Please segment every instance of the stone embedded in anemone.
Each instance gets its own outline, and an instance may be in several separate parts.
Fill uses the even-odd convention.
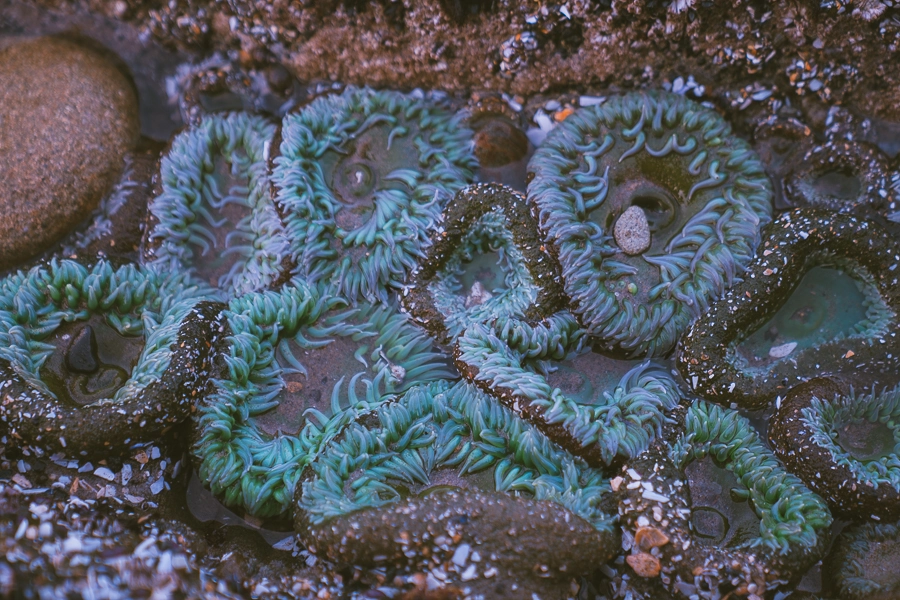
[[[680,597],[714,599],[751,592],[762,598],[802,573],[825,554],[832,518],[824,501],[806,488],[798,478],[788,473],[762,442],[748,420],[735,411],[701,401],[675,410],[676,424],[669,426],[666,438],[655,441],[647,452],[627,463],[611,484],[617,495],[622,526],[634,541],[626,560],[638,576],[658,578],[667,589]]]
[[[3,398],[0,413],[14,443],[39,447],[45,451],[106,456],[139,443],[156,439],[164,431],[189,417],[198,394],[204,391],[216,368],[213,363],[221,338],[220,305],[204,300],[204,296],[182,275],[167,277],[131,264],[116,268],[104,260],[89,266],[65,259],[17,273],[0,282],[0,378]]]
[[[850,376],[857,389],[896,384],[900,367],[900,290],[897,271],[900,243],[878,225],[851,216],[814,209],[797,209],[778,218],[766,231],[765,241],[742,279],[695,322],[680,341],[676,365],[691,389],[710,400],[752,408],[763,408],[796,383],[818,376]],[[839,287],[832,285],[836,267],[842,270]]]
[[[900,388],[864,395],[847,393],[833,381],[826,379],[813,379],[791,389],[771,419],[768,434],[774,451],[790,471],[796,474],[814,491],[822,496],[836,515],[849,520],[878,520],[893,521],[900,518],[900,460],[896,451],[900,443]]]
[[[464,546],[482,557],[471,579],[486,577],[493,567],[523,577],[566,577],[593,570],[615,554],[620,543],[614,517],[602,509],[610,487],[602,474],[554,445],[543,434],[467,382],[438,382],[409,389],[405,395],[352,422],[310,463],[296,491],[294,511],[295,527],[303,544],[332,561],[365,566],[419,567],[421,562],[448,551],[435,531],[445,529],[453,542],[450,555]],[[451,577],[458,578],[464,571],[466,561],[453,560]],[[420,530],[432,531],[430,536],[411,534]],[[539,547],[540,558],[531,554]]]
[[[282,223],[272,199],[267,174],[267,162],[276,127],[264,118],[243,113],[225,113],[206,116],[197,125],[176,136],[160,165],[160,193],[150,204],[151,225],[148,229],[145,248],[147,262],[160,270],[189,271],[199,279],[220,289],[229,297],[265,288],[280,280],[288,269],[288,244]]]
[[[228,506],[238,506],[259,517],[281,516],[288,507],[299,473],[325,442],[339,432],[358,412],[367,410],[414,385],[453,375],[448,359],[432,349],[432,341],[393,305],[373,305],[362,303],[351,309],[340,309],[345,302],[299,280],[295,280],[277,292],[252,293],[232,300],[225,314],[232,333],[228,339],[227,374],[214,382],[215,390],[200,404],[197,443],[194,448],[201,480]]]
[[[476,162],[472,151],[471,132],[460,125],[460,120],[431,102],[398,93],[349,88],[344,93],[317,99],[298,113],[288,115],[283,122],[280,156],[276,157],[273,179],[278,201],[285,214],[286,230],[302,274],[314,283],[324,282],[336,285],[337,292],[352,302],[363,299],[387,299],[387,288],[401,286],[428,244],[428,230],[437,220],[442,208],[455,192],[473,179]]]
[[[535,321],[564,308],[566,301],[559,279],[559,263],[544,249],[536,224],[529,213],[523,196],[500,184],[477,184],[461,189],[445,208],[440,228],[432,236],[431,245],[413,272],[401,298],[405,310],[440,341],[448,342],[458,337],[469,324],[507,318],[520,318]]]
[[[770,221],[772,189],[758,158],[719,115],[680,96],[660,93],[633,93],[576,111],[554,130],[536,152],[529,165],[528,201],[539,218],[547,242],[557,250],[567,293],[581,322],[605,349],[632,357],[667,355],[689,323],[738,278],[751,258],[758,242],[760,225]],[[650,228],[650,245],[642,252],[631,255],[612,237],[615,222],[632,206],[642,209]]]
[[[812,147],[786,177],[783,183],[785,194],[793,206],[809,206],[844,212],[852,212],[864,215],[866,211],[881,212],[894,201],[889,178],[890,171],[887,157],[882,154],[878,148],[863,142],[833,139],[824,144]]]
[[[511,345],[504,340],[502,330],[498,333],[485,326],[473,323],[457,341],[455,356],[460,372],[486,392],[494,396],[571,453],[582,457],[594,466],[614,464],[639,455],[659,433],[668,413],[682,399],[677,384],[664,367],[647,361],[621,361],[604,357],[594,352],[583,352],[578,343],[566,349],[566,354],[555,361],[538,361],[528,356],[530,348]]]
[[[825,561],[822,570],[824,587],[826,592],[838,598],[850,600],[894,600],[900,592],[900,571],[896,568],[900,560],[900,526],[896,523],[867,523],[846,528],[836,540],[833,551]]]
[[[467,119],[467,124],[473,131],[474,152],[480,164],[475,177],[480,181],[501,183],[523,193],[527,187],[527,164],[534,150],[528,137],[515,122],[496,107],[496,102],[478,109]],[[507,106],[504,100],[500,99],[501,106]]]

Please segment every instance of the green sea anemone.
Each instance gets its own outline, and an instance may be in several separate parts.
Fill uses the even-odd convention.
[[[322,282],[335,285],[338,293],[352,302],[362,299],[386,299],[388,287],[400,288],[428,244],[428,229],[435,224],[445,203],[462,187],[473,179],[476,165],[470,131],[461,126],[460,118],[424,99],[393,92],[349,88],[341,94],[318,98],[299,112],[284,117],[282,139],[273,174],[278,202],[284,210],[286,229],[302,275],[314,283]]]
[[[453,340],[471,323],[492,321],[501,318],[519,318],[537,321],[565,307],[566,299],[561,286],[558,263],[545,249],[535,222],[527,208],[524,196],[501,184],[476,184],[462,189],[444,209],[441,224],[432,236],[432,243],[419,263],[402,295],[403,306],[418,322],[443,343]]]
[[[190,272],[199,279],[220,289],[229,297],[269,287],[288,271],[288,245],[280,218],[271,197],[267,171],[267,163],[276,126],[264,118],[243,113],[224,113],[205,116],[197,125],[176,136],[160,165],[160,193],[149,205],[152,222],[144,245],[147,262],[162,271]]]
[[[894,600],[900,592],[900,574],[896,567],[900,560],[900,527],[897,523],[883,524],[868,523],[849,527],[843,531],[836,541],[834,550],[825,562],[822,571],[826,590],[837,598],[849,600]]]
[[[742,279],[695,322],[681,340],[677,356],[678,369],[691,388],[709,400],[752,408],[765,407],[795,384],[816,376],[845,375],[852,377],[857,388],[881,387],[897,383],[900,364],[900,289],[897,269],[900,259],[900,245],[892,235],[874,223],[848,215],[827,212],[820,209],[798,209],[780,216],[766,231],[765,241]]]
[[[684,597],[709,599],[754,594],[762,598],[803,573],[825,554],[832,518],[824,501],[806,488],[798,478],[788,473],[761,440],[749,421],[737,412],[698,400],[676,411],[677,423],[670,429],[667,440],[654,441],[648,452],[624,465],[622,475],[610,481],[619,498],[619,510],[624,530],[633,542],[626,560],[637,575],[650,579],[658,577],[669,591]]]
[[[132,264],[116,267],[104,260],[88,265],[69,260],[55,261],[13,274],[0,282],[0,417],[7,424],[13,443],[35,446],[52,453],[109,455],[139,443],[154,440],[166,429],[186,419],[214,373],[213,358],[221,342],[220,305],[204,301],[203,289],[192,286],[185,275],[167,277]]]
[[[833,139],[824,144],[815,146],[808,150],[794,170],[784,180],[784,191],[795,206],[809,206],[844,212],[858,212],[862,209],[880,209],[887,205],[892,192],[890,185],[888,160],[877,147],[861,142]]]
[[[231,301],[225,315],[231,331],[226,376],[215,381],[215,392],[203,400],[199,412],[198,441],[195,447],[201,480],[228,506],[238,506],[259,517],[279,516],[287,510],[298,475],[324,442],[332,437],[360,411],[365,411],[416,384],[454,375],[447,359],[432,349],[432,341],[392,305],[360,304],[350,309],[340,308],[346,303],[297,279],[278,292],[251,293]]]
[[[423,507],[412,512],[428,513],[428,504],[440,505],[440,492],[455,491],[483,494],[500,502],[498,494],[536,501],[531,507],[552,503],[571,515],[562,520],[553,518],[549,533],[569,540],[577,530],[584,544],[561,549],[565,555],[541,558],[542,562],[564,563],[573,560],[572,551],[583,554],[586,547],[594,550],[591,568],[611,558],[619,548],[615,517],[604,511],[603,503],[610,490],[606,478],[553,444],[542,433],[469,383],[440,381],[416,387],[348,425],[309,465],[296,494],[295,521],[302,541],[330,558],[371,565],[418,560],[424,554],[404,552],[407,544],[441,545],[440,540],[405,540],[398,532],[417,527],[416,522],[429,516],[399,518],[393,508],[411,501]],[[476,525],[461,528],[473,550],[481,552],[487,564],[479,565],[479,572],[524,558],[528,551],[509,549],[509,540],[518,538],[516,532],[505,527],[498,541],[496,523],[481,521]],[[357,521],[376,526],[359,528],[352,544],[340,542],[342,529]],[[453,511],[438,511],[437,526],[461,525]],[[519,536],[527,534],[529,526],[540,526],[527,518],[518,524]],[[536,566],[529,562],[519,566],[529,571]],[[395,528],[395,521],[408,523]],[[555,576],[545,570],[540,576]],[[515,511],[515,502],[506,505]]]
[[[664,367],[648,361],[623,361],[608,358],[594,352],[581,350],[579,343],[570,348],[560,361],[529,359],[528,350],[516,349],[503,340],[502,328],[499,335],[488,327],[474,323],[458,340],[455,356],[458,368],[466,377],[545,433],[548,437],[574,454],[583,457],[593,465],[607,465],[639,455],[659,433],[669,411],[677,405],[681,397],[677,384]]]
[[[602,104],[579,109],[552,132],[534,154],[529,166],[528,200],[539,217],[546,241],[555,248],[562,266],[563,279],[575,313],[603,349],[633,357],[667,355],[691,320],[705,311],[709,303],[735,282],[751,259],[759,239],[759,228],[771,219],[772,190],[758,157],[718,114],[677,95],[650,92],[614,97]]]
[[[847,393],[830,379],[814,379],[791,389],[774,414],[769,425],[769,436],[773,449],[789,470],[799,476],[814,491],[824,497],[834,513],[848,520],[870,519],[893,521],[900,517],[900,388],[868,394]]]

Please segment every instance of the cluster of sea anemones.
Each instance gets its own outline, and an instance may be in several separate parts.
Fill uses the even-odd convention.
[[[778,182],[790,200],[809,205],[773,218],[773,188],[762,161],[717,113],[671,93],[631,93],[576,111],[554,130],[529,160],[526,195],[494,182],[476,183],[475,143],[463,115],[428,97],[350,88],[318,98],[277,123],[246,113],[208,113],[175,138],[163,158],[139,264],[56,259],[0,280],[0,414],[13,443],[42,452],[109,454],[131,449],[190,419],[198,477],[222,503],[256,518],[292,520],[303,548],[330,561],[398,573],[429,571],[437,582],[477,596],[497,587],[495,577],[540,594],[613,560],[603,573],[619,582],[640,581],[646,598],[662,591],[685,598],[761,597],[791,585],[827,552],[832,515],[861,521],[900,518],[896,388],[900,316],[896,270],[900,255],[885,206],[866,195],[887,181],[882,158],[830,143],[813,149]],[[859,170],[857,195],[842,203],[820,189],[830,167]],[[766,439],[739,409],[774,409]],[[833,294],[816,283],[822,269],[852,282]],[[892,544],[897,532],[885,525],[871,543]],[[837,553],[850,561],[861,541],[845,541]],[[869,433],[882,442],[874,450],[864,443]]]

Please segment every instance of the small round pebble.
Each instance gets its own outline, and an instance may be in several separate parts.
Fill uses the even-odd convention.
[[[0,50],[0,162],[4,173],[0,181],[0,269],[9,268],[37,254],[57,241],[95,208],[122,171],[126,152],[132,148],[139,135],[137,98],[129,78],[105,55],[88,47],[61,38],[41,37],[8,46]]]
[[[616,243],[623,252],[629,255],[637,255],[642,253],[650,247],[651,239],[650,227],[644,211],[639,206],[631,206],[623,212],[617,220],[614,227],[614,236]]]

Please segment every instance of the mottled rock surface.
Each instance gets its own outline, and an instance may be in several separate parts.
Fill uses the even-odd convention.
[[[67,40],[56,38],[37,38],[0,49],[0,160],[4,175],[0,180],[0,269],[8,268],[38,253],[61,237],[94,209],[121,173],[125,155],[135,142],[139,131],[136,95],[127,76],[101,53]]]

